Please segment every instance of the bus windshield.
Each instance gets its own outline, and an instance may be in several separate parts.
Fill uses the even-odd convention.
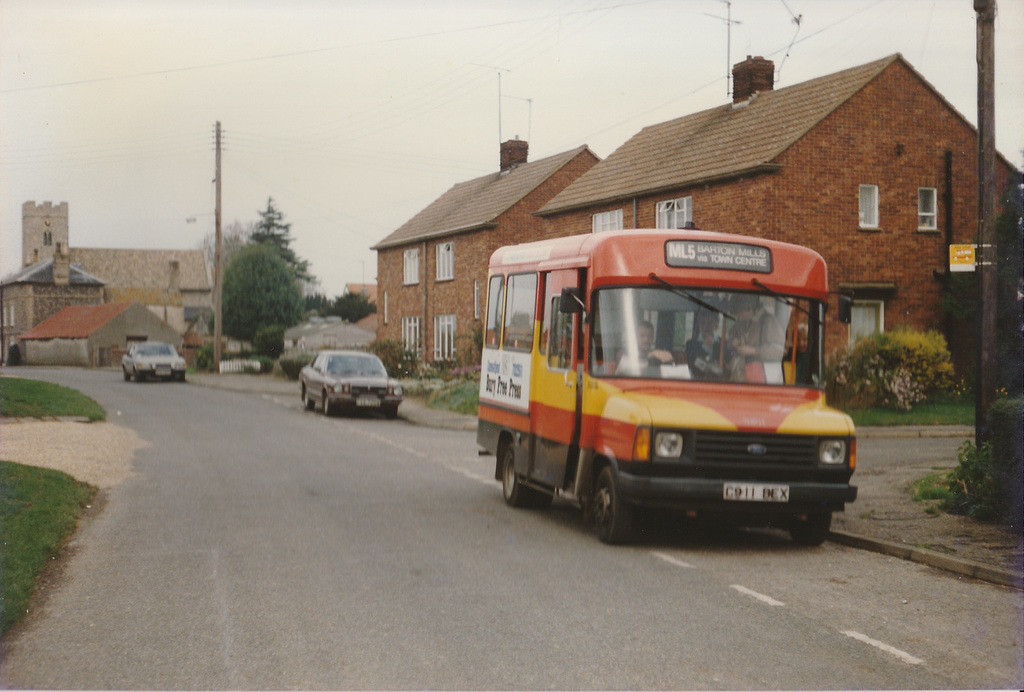
[[[823,304],[818,300],[763,291],[744,292],[692,287],[614,287],[594,291],[589,358],[589,373],[599,377],[691,380],[822,387]]]

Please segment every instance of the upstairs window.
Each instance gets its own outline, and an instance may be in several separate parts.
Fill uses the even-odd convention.
[[[592,231],[596,233],[599,232],[619,230],[623,229],[623,212],[621,208],[617,210],[595,214],[592,216]]]
[[[937,230],[937,190],[934,188],[919,188],[918,195],[918,230]]]
[[[454,278],[454,245],[451,241],[444,243],[439,243],[436,247],[436,280],[450,280]]]
[[[417,284],[419,280],[419,249],[415,248],[404,251],[404,276],[403,281],[405,285],[413,284]]]
[[[688,224],[692,223],[692,197],[688,196],[671,200],[657,202],[657,229],[679,229],[686,228]]]
[[[861,228],[868,228],[873,229],[879,227],[878,200],[878,185],[859,185],[859,224]]]

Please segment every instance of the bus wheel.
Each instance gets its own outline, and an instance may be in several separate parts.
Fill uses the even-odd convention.
[[[514,451],[511,444],[506,444],[503,449],[502,456],[502,488],[505,501],[511,507],[520,508],[530,506],[531,491],[521,483],[515,471],[514,456]]]
[[[614,472],[610,466],[606,466],[600,473],[596,483],[593,500],[593,512],[598,536],[601,541],[608,544],[619,544],[627,542],[630,537],[632,529],[632,523],[631,508],[622,500]]]
[[[795,517],[789,528],[789,532],[793,541],[799,545],[810,546],[820,546],[828,536],[832,517],[831,512],[810,513],[804,518]]]

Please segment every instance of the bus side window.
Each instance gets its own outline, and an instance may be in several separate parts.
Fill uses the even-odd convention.
[[[484,343],[484,347],[497,348],[500,342],[501,308],[503,304],[503,275],[496,275],[491,277],[488,289],[488,299]]]
[[[519,274],[510,276],[508,280],[504,326],[504,337],[503,346],[507,349],[528,351],[532,348],[536,301],[537,278],[536,274]]]

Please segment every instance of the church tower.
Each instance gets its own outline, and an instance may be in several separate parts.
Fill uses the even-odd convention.
[[[44,260],[51,259],[57,251],[68,255],[69,224],[68,203],[62,202],[55,206],[49,201],[36,206],[35,201],[28,201],[23,204],[22,215],[22,234],[23,266],[26,267]]]

